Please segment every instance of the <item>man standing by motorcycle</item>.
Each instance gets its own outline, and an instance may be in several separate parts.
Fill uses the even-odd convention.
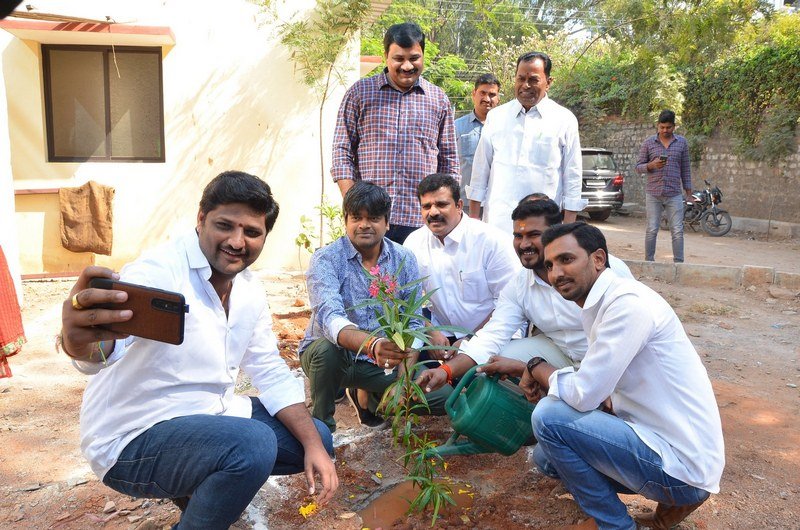
[[[636,171],[647,176],[647,182],[645,187],[647,224],[645,242],[645,261],[654,261],[657,236],[662,215],[665,209],[671,234],[673,257],[674,262],[679,263],[684,261],[683,231],[684,227],[684,191],[687,198],[691,198],[692,187],[688,143],[683,136],[675,134],[675,113],[670,110],[663,110],[658,117],[657,134],[647,138],[641,146]]]

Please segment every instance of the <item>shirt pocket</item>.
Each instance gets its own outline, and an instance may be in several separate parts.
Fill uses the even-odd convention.
[[[528,153],[527,161],[531,166],[548,168],[553,169],[559,168],[561,164],[561,153],[560,140],[559,136],[551,133],[544,132],[534,137]]]
[[[467,133],[460,135],[458,139],[458,152],[463,157],[473,157],[475,153],[480,137],[481,129],[474,129]]]
[[[474,270],[476,271],[461,272],[461,288],[464,301],[469,302],[480,302],[490,296],[484,270]]]
[[[439,124],[431,112],[427,112],[423,109],[416,112],[414,116],[410,119],[409,126],[409,131],[416,142],[427,150],[434,149],[437,147],[439,135]]]

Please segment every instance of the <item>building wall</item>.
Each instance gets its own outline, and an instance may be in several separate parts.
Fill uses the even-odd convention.
[[[62,249],[58,237],[58,195],[16,195],[16,218],[22,274],[54,274],[79,270],[86,264],[95,263],[117,269],[144,250],[194,226],[201,191],[208,181],[222,171],[236,168],[265,177],[282,208],[279,219],[255,268],[298,268],[298,254],[293,241],[300,229],[300,215],[313,216],[320,191],[318,105],[316,96],[302,82],[288,51],[278,42],[276,18],[264,16],[252,2],[241,0],[226,2],[175,0],[146,0],[110,3],[100,0],[87,0],[78,4],[64,0],[45,0],[36,4],[36,10],[104,20],[107,14],[121,23],[171,27],[176,45],[162,48],[166,163],[47,163],[40,44],[0,32],[0,58],[7,95],[11,161],[14,190],[79,186],[90,179],[115,188],[114,215],[114,246],[112,256],[73,253]],[[339,87],[329,100],[323,118],[327,194],[338,201],[339,193],[329,176],[330,145],[336,112],[345,88]],[[312,0],[302,0],[278,5],[278,20],[307,15],[316,3]],[[352,82],[358,77],[358,54],[354,46],[346,59]]]
[[[768,163],[750,161],[737,156],[734,149],[735,141],[721,131],[717,131],[707,142],[699,162],[691,164],[694,189],[702,188],[704,178],[719,186],[723,193],[723,207],[736,217],[800,223],[800,156],[800,136],[797,140],[797,149],[793,154],[782,161],[777,168],[770,167]],[[607,119],[598,127],[581,126],[581,142],[583,146],[602,147],[613,150],[616,163],[626,171],[625,190],[626,202],[635,203],[638,210],[644,210],[644,186],[646,179],[635,172],[639,149],[646,137],[655,133],[655,125],[628,122],[617,119]]]

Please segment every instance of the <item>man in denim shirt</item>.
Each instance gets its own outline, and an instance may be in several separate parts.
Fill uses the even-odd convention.
[[[465,189],[471,179],[473,159],[487,114],[490,110],[498,105],[500,84],[499,80],[491,73],[481,74],[476,80],[472,96],[474,111],[455,120],[456,136],[461,175],[460,196],[466,197]]]
[[[389,228],[389,217],[392,202],[388,193],[372,182],[358,181],[345,194],[343,202],[346,235],[315,252],[305,275],[312,313],[308,327],[299,347],[302,368],[310,381],[313,417],[323,421],[333,432],[336,427],[334,416],[336,394],[342,388],[347,388],[349,397],[358,412],[360,423],[376,428],[385,423],[375,413],[379,398],[404,368],[402,361],[408,355],[410,367],[416,362],[418,343],[403,352],[380,332],[378,341],[371,341],[371,333],[379,327],[374,307],[353,308],[371,297],[369,288],[371,281],[365,272],[377,266],[381,273],[396,275],[398,285],[402,286],[419,279],[417,260],[409,250],[384,237]],[[448,386],[428,394],[428,403],[433,414],[443,414],[445,401],[452,388]],[[422,328],[422,322],[418,320],[410,322],[411,327]],[[363,389],[370,393],[367,401],[367,394],[356,395],[355,389]],[[407,297],[412,293],[404,292],[400,296]]]

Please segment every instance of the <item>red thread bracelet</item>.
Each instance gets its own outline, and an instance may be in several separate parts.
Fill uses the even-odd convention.
[[[447,376],[447,383],[451,385],[452,385],[453,378],[452,371],[451,367],[446,364],[442,363],[439,367],[440,368],[446,372]]]

